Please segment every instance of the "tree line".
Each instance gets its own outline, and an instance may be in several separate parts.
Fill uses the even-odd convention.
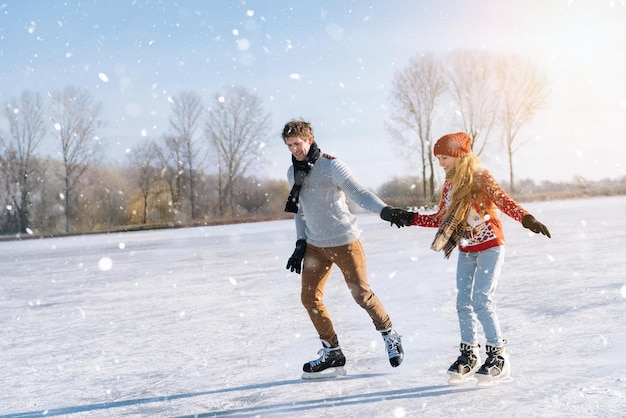
[[[45,95],[27,90],[5,102],[5,114],[8,130],[0,131],[0,202],[4,205],[0,215],[0,233],[32,233],[47,234],[104,231],[131,225],[188,225],[217,220],[282,216],[284,202],[289,190],[285,181],[263,179],[248,175],[249,168],[262,160],[270,127],[270,118],[258,96],[242,86],[234,86],[215,93],[207,105],[195,91],[183,91],[169,99],[171,106],[168,131],[157,139],[145,139],[130,151],[127,164],[122,167],[105,166],[102,162],[103,142],[98,135],[102,125],[102,106],[86,89],[71,85]],[[447,126],[450,130],[464,130],[471,136],[473,151],[480,155],[494,138],[502,138],[510,169],[510,189],[514,192],[513,155],[524,143],[522,129],[538,109],[545,105],[548,96],[546,78],[539,69],[523,58],[463,50],[437,57],[431,53],[417,54],[393,78],[389,101],[392,115],[387,122],[390,139],[407,159],[418,157],[414,164],[419,169],[408,187],[405,180],[388,182],[378,193],[396,201],[429,200],[436,195],[435,164],[432,152],[434,126]],[[43,156],[41,151],[44,139],[55,145],[56,158]]]
[[[205,106],[200,96],[192,91],[184,91],[170,98],[171,108],[169,131],[156,140],[146,138],[130,151],[127,163],[122,167],[105,166],[102,162],[102,141],[97,134],[103,123],[101,119],[102,107],[86,89],[70,85],[61,90],[50,92],[46,101],[40,93],[25,90],[5,103],[5,114],[9,130],[0,131],[0,171],[1,177],[0,198],[3,210],[0,214],[0,232],[51,234],[109,230],[127,225],[193,224],[211,219],[243,218],[273,215],[282,209],[283,199],[289,192],[286,182],[246,176],[250,166],[263,158],[266,138],[270,129],[270,118],[258,97],[243,87],[233,86],[215,94],[209,105]],[[43,139],[51,139],[55,146],[57,158],[41,156]],[[216,173],[210,173],[208,167],[216,167]]]

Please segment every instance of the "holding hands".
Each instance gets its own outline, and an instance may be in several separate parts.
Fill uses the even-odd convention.
[[[396,225],[398,228],[407,226],[411,226],[416,213],[399,208],[389,206],[385,206],[381,211],[380,216],[382,219],[391,223],[391,225]]]

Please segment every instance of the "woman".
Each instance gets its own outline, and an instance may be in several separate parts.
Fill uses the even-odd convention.
[[[461,336],[460,350],[461,354],[448,370],[449,382],[453,384],[473,380],[475,375],[481,384],[495,383],[510,380],[511,367],[505,351],[500,325],[494,303],[494,297],[504,259],[505,241],[501,223],[496,212],[497,208],[532,231],[551,237],[548,229],[511,198],[498,184],[490,173],[481,164],[476,154],[471,151],[471,139],[464,131],[443,136],[435,144],[434,153],[446,175],[438,211],[429,215],[414,214],[412,225],[438,228],[432,247],[436,251],[443,251],[447,259],[455,247],[459,248],[456,277],[457,295],[456,304]],[[480,365],[477,322],[481,323],[486,339],[486,361]]]

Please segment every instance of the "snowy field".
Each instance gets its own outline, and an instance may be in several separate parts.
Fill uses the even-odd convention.
[[[446,368],[457,357],[459,340],[454,301],[455,252],[449,261],[429,248],[435,230],[412,227],[397,230],[370,214],[359,215],[372,287],[384,303],[403,339],[406,358],[398,369],[390,368],[382,341],[365,312],[353,302],[337,269],[328,284],[326,300],[348,361],[346,378],[312,382],[300,380],[301,364],[316,357],[320,344],[299,300],[299,277],[284,268],[294,246],[294,230],[292,221],[83,236],[0,243],[0,417],[70,416],[75,417],[141,416],[334,417],[467,417],[490,416],[519,417],[626,417],[626,197],[527,203],[526,207],[551,229],[552,239],[532,234],[505,216],[507,256],[497,296],[499,313],[513,368],[513,382],[490,388],[447,386]]]

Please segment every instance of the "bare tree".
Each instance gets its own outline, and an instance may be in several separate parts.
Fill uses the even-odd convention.
[[[457,50],[448,55],[446,61],[446,74],[449,80],[449,90],[455,102],[457,112],[461,118],[462,128],[471,138],[473,152],[480,156],[488,142],[489,136],[496,123],[499,107],[500,96],[497,92],[497,87],[495,69],[495,57],[485,51],[471,50]]]
[[[96,163],[91,163],[88,170],[84,172],[75,184],[72,196],[72,208],[80,210],[75,211],[72,220],[74,230],[85,231],[111,231],[111,228],[127,224],[131,217],[131,211],[128,210],[129,206],[127,188],[129,187],[127,174],[118,169],[102,166]]]
[[[84,89],[74,86],[67,86],[61,91],[55,91],[51,93],[51,109],[54,132],[59,141],[62,160],[62,171],[64,206],[66,222],[65,231],[69,232],[72,228],[71,223],[72,218],[71,197],[75,187],[81,176],[87,169],[91,158],[97,146],[96,132],[100,125],[99,117],[101,113],[101,105],[94,102],[93,97]]]
[[[146,225],[148,218],[148,202],[150,195],[153,191],[154,185],[160,180],[159,171],[157,167],[158,151],[157,146],[153,141],[145,140],[133,150],[130,156],[131,165],[130,170],[131,176],[140,192],[142,201],[142,210],[141,223]]]
[[[249,177],[240,177],[236,182],[237,189],[243,191],[235,196],[236,202],[239,208],[243,210],[243,214],[247,216],[270,216],[278,214],[282,215],[284,211],[283,197],[289,194],[290,188],[286,180],[277,180],[259,179],[255,176]]]
[[[184,172],[185,172],[183,147],[178,137],[169,135],[165,135],[163,139],[164,143],[163,146],[157,146],[156,151],[159,165],[161,180],[165,183],[169,198],[169,207],[174,216],[180,215],[182,207],[182,198],[185,182]]]
[[[225,215],[225,204],[230,208],[230,216],[234,216],[234,201],[233,197],[235,180],[244,175],[252,163],[260,161],[265,145],[264,140],[269,130],[270,115],[264,111],[260,99],[243,87],[232,87],[227,89],[222,93],[217,93],[214,101],[210,106],[206,124],[206,134],[214,148],[218,166],[218,184],[220,200],[219,209],[221,215]]]
[[[173,115],[170,119],[170,125],[174,133],[173,136],[178,143],[180,147],[182,162],[185,171],[185,175],[189,188],[188,193],[192,220],[196,219],[195,191],[195,181],[206,154],[206,150],[203,146],[201,126],[201,117],[203,113],[203,109],[201,97],[195,93],[190,91],[184,91],[171,99]]]
[[[511,192],[515,192],[514,180],[513,155],[529,140],[518,140],[521,128],[526,124],[536,112],[546,104],[548,98],[547,81],[545,74],[527,60],[515,55],[502,57],[498,63],[497,70],[499,86],[498,90],[501,97],[500,121],[504,134],[504,138],[507,155],[509,162],[509,171]]]
[[[431,131],[437,105],[446,88],[445,80],[442,76],[441,63],[431,54],[421,54],[411,59],[407,67],[395,75],[392,82],[391,101],[395,112],[387,129],[392,133],[395,143],[399,146],[402,153],[409,156],[414,153],[419,156],[424,195],[434,196],[434,177],[435,173],[432,152],[432,135]]]
[[[2,169],[6,177],[7,194],[16,214],[16,232],[27,232],[29,225],[29,215],[32,198],[31,194],[36,186],[34,156],[46,132],[44,125],[44,102],[39,94],[23,91],[19,99],[13,98],[5,104],[5,111],[9,126],[9,131],[8,135],[0,134],[0,144],[2,148]]]

